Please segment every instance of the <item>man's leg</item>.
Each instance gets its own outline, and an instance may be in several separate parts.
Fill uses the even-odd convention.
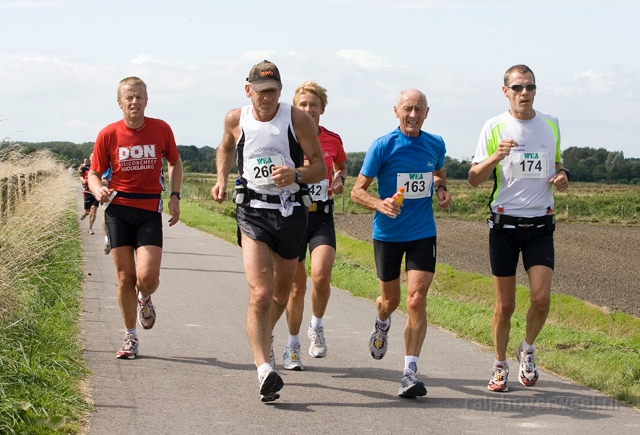
[[[530,298],[531,304],[527,313],[526,334],[525,340],[529,344],[533,345],[546,321],[550,307],[550,294],[553,271],[551,268],[544,266],[532,266],[527,272],[530,284]]]
[[[496,295],[496,300],[492,322],[493,336],[495,352],[495,356],[498,361],[503,361],[507,360],[506,351],[509,339],[510,327],[511,327],[510,320],[515,308],[515,296],[516,276],[502,277],[494,276],[494,280]]]
[[[138,248],[135,253],[136,257],[136,287],[143,298],[150,296],[156,291],[159,286],[160,280],[160,269],[162,257],[162,247],[151,245],[145,245]]]
[[[304,298],[306,293],[307,277],[305,263],[304,261],[298,263],[296,270],[294,281],[287,305],[286,310],[286,315],[289,333],[291,335],[298,335],[300,331],[300,327],[302,322],[304,309]]]
[[[91,228],[95,222],[97,215],[97,206],[93,205],[92,205],[90,209],[89,216],[89,224]]]
[[[316,317],[321,319],[324,315],[330,298],[331,290],[330,286],[332,270],[335,261],[336,253],[335,249],[331,246],[327,245],[320,245],[314,249],[311,258],[312,280],[313,284],[311,296],[312,306],[312,314]]]
[[[405,345],[405,355],[420,356],[421,349],[426,335],[427,327],[426,302],[427,293],[433,278],[433,273],[416,270],[410,270],[407,272],[408,278],[408,289],[406,302],[407,312],[407,320],[404,333]]]
[[[134,251],[133,246],[122,246],[112,250],[112,257],[116,268],[118,288],[117,289],[117,296],[125,327],[130,330],[135,328],[136,324],[137,308],[136,283],[136,269]]]
[[[376,308],[378,317],[381,321],[385,322],[397,308],[400,302],[400,278],[394,279],[396,280],[386,282],[379,280],[381,293],[376,300]]]
[[[269,361],[269,355],[272,327],[270,319],[273,293],[275,285],[273,273],[273,252],[263,243],[255,241],[242,234],[242,249],[245,274],[249,287],[250,294],[246,318],[246,330],[257,368]]]

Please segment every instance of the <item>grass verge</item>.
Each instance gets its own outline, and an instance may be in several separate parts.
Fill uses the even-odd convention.
[[[78,324],[83,277],[80,266],[82,258],[75,196],[68,173],[60,171],[38,185],[0,228],[0,434],[75,434],[80,432],[83,415],[90,409],[81,390],[88,373],[82,358]]]
[[[549,318],[536,343],[538,365],[587,387],[592,388],[636,407],[640,407],[640,319],[621,313],[607,313],[580,300],[569,296],[553,294]],[[428,299],[429,322],[488,349],[492,348],[491,318],[493,313],[494,289],[492,278],[477,274],[458,271],[445,265],[438,264]],[[337,257],[332,276],[332,285],[347,291],[355,296],[373,300],[379,295],[372,245],[339,234],[337,240]],[[234,243],[236,239],[236,224],[230,209],[207,201],[186,199],[181,203],[181,219],[184,223]],[[515,349],[525,333],[526,313],[529,303],[529,292],[525,286],[517,286],[517,309],[513,316],[509,355],[515,355]],[[404,311],[406,288],[403,284],[400,311]],[[223,214],[211,212],[216,210],[222,210]],[[488,366],[492,362],[487,358]]]

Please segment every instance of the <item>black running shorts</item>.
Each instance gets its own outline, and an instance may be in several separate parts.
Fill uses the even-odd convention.
[[[503,228],[499,231],[491,229],[489,233],[489,239],[490,259],[492,274],[498,277],[506,277],[515,276],[520,252],[521,251],[525,270],[537,265],[546,266],[554,270],[554,250],[553,233],[543,226],[538,228]]]
[[[406,270],[419,270],[434,273],[436,264],[436,236],[407,242],[385,242],[374,240],[374,254],[378,278],[385,283],[400,278],[403,257],[406,253]]]
[[[99,203],[92,193],[84,191],[83,193],[84,201],[84,208],[85,212],[90,210],[92,206],[98,207]]]
[[[304,237],[307,225],[307,208],[302,206],[296,206],[291,216],[284,217],[278,209],[264,209],[241,206],[236,207],[236,217],[238,228],[237,237],[238,243],[241,247],[241,230],[248,238],[265,243],[269,248],[283,258],[288,260],[298,258],[304,241]]]
[[[105,211],[104,218],[108,236],[111,244],[111,248],[116,248],[124,246],[132,246],[135,250],[139,247],[148,245],[162,247],[163,243],[162,213],[132,207],[110,204]]]
[[[309,246],[309,251],[311,254],[316,247],[324,245],[331,246],[335,251],[336,247],[336,237],[333,213],[322,213],[310,212],[308,218],[308,222],[306,234],[304,239],[305,243],[303,244],[299,258],[300,263],[306,259],[307,245]]]

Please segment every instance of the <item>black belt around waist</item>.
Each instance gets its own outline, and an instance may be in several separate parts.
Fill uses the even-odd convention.
[[[155,194],[133,193],[125,192],[118,191],[116,195],[118,197],[120,197],[130,199],[160,199],[161,197],[161,193]]]
[[[550,231],[554,231],[555,227],[555,215],[551,213],[544,216],[533,217],[531,218],[510,216],[502,214],[497,214],[491,211],[490,219],[493,223],[493,228],[498,231],[505,225],[511,225],[517,228],[522,228],[527,229],[532,228],[536,228],[540,226],[545,226]]]
[[[272,204],[281,204],[280,196],[278,195],[261,194],[252,190],[247,189],[248,197],[249,201],[253,199],[258,200]],[[301,193],[297,192],[289,197],[289,201],[294,202],[301,202],[300,194]]]
[[[333,213],[334,209],[334,203],[333,199],[330,199],[326,201],[315,201],[308,207],[308,211],[311,212],[329,214]]]

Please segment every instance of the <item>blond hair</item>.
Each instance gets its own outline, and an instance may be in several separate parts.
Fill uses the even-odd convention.
[[[293,105],[296,106],[298,96],[307,93],[311,93],[317,96],[320,100],[321,108],[323,111],[328,103],[327,90],[323,87],[319,85],[314,81],[307,81],[296,88],[293,99]]]
[[[121,91],[122,87],[128,85],[128,86],[141,85],[144,87],[145,96],[147,96],[147,87],[145,82],[140,78],[135,76],[131,76],[121,80],[118,85],[117,90],[117,100],[120,101],[121,97]]]

